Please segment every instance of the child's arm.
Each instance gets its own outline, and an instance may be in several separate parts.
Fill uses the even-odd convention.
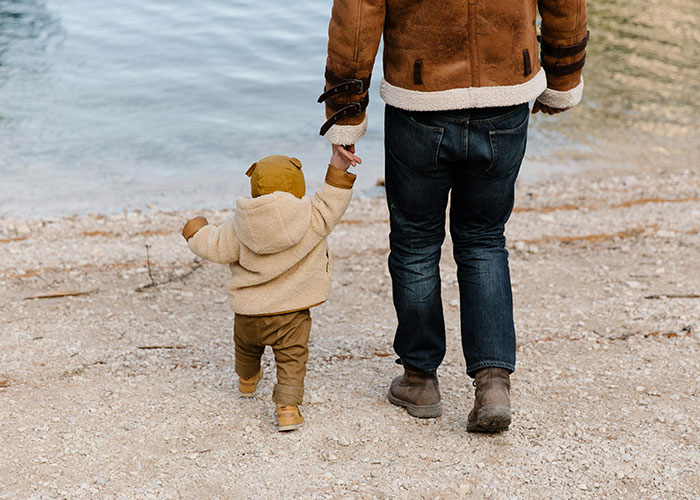
[[[182,230],[182,235],[187,241],[192,252],[204,259],[217,263],[228,264],[239,261],[239,245],[236,237],[233,223],[233,219],[229,219],[223,224],[219,226],[215,226],[208,223],[207,219],[203,217],[197,217],[188,220]]]
[[[347,172],[352,162],[353,157],[357,163],[361,163],[361,159],[351,154],[349,158],[334,149],[326,176],[324,185],[320,191],[316,193],[312,199],[312,206],[311,229],[322,237],[328,235],[343,216],[352,198],[352,189],[357,175]]]

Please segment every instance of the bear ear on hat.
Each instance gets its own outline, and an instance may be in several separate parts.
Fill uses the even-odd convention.
[[[296,158],[292,157],[291,159],[290,157],[290,162],[299,169],[303,168],[302,167],[302,164],[300,160]]]
[[[255,169],[257,165],[257,162],[256,162],[252,164],[246,172],[246,175],[250,177]]]

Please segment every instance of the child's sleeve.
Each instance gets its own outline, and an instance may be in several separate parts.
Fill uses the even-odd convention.
[[[192,237],[188,239],[188,244],[192,252],[204,259],[217,263],[226,264],[238,262],[240,253],[240,246],[235,234],[233,219],[229,219],[223,224],[219,226],[208,224],[200,228]]]
[[[321,236],[325,236],[329,234],[340,220],[345,212],[352,198],[352,188],[356,179],[356,175],[350,173],[329,165],[324,184],[321,190],[316,193],[312,199],[311,229]]]

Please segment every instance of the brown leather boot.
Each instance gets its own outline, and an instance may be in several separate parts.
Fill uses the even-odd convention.
[[[405,407],[408,413],[414,417],[423,418],[433,418],[440,417],[442,414],[438,381],[436,373],[430,374],[409,368],[404,365],[404,372],[403,376],[397,377],[392,381],[388,394],[388,398],[391,403],[395,405]]]
[[[507,429],[511,421],[511,416],[509,396],[510,387],[509,372],[505,368],[489,367],[477,371],[474,383],[476,388],[475,395],[475,404],[468,416],[467,430],[471,432],[499,432]]]

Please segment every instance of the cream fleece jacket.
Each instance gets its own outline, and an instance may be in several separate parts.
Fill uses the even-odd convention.
[[[302,310],[326,301],[330,291],[330,259],[326,237],[341,219],[351,200],[355,175],[330,166],[325,184],[313,197],[305,196],[300,199],[289,193],[278,192],[253,198],[238,197],[233,217],[220,226],[208,224],[200,228],[188,241],[189,248],[197,255],[209,261],[230,265],[232,276],[229,291],[230,305],[234,312],[244,315],[270,315]]]

